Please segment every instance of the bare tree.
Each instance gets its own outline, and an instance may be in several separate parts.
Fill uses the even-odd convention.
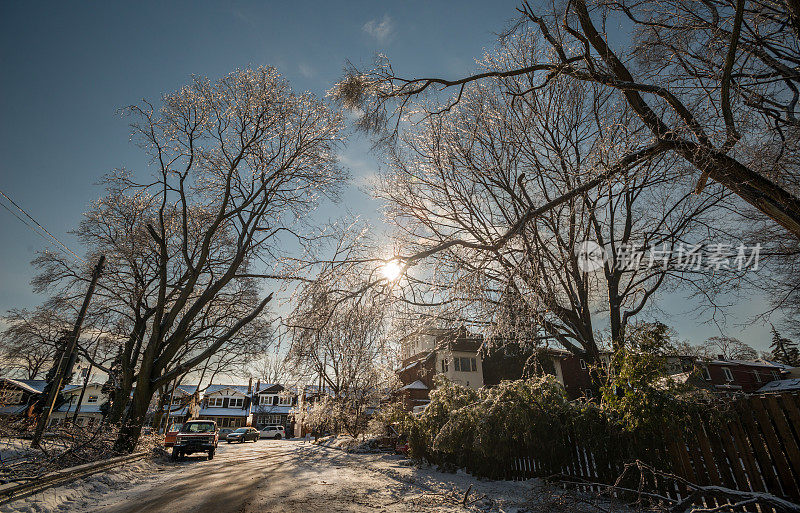
[[[534,33],[536,44],[527,63],[513,68],[489,68],[459,79],[399,77],[384,57],[374,69],[363,72],[352,66],[333,92],[347,107],[357,107],[363,115],[359,122],[363,129],[381,131],[390,126],[387,142],[404,126],[401,122],[406,112],[418,108],[429,115],[447,115],[469,87],[492,78],[526,77],[530,84],[523,92],[508,91],[508,95],[533,96],[567,76],[588,86],[612,91],[623,105],[634,113],[636,123],[650,135],[621,155],[605,177],[628,171],[641,154],[676,154],[695,169],[696,189],[702,191],[709,177],[723,185],[797,238],[800,234],[800,201],[797,196],[798,100],[800,52],[797,9],[793,2],[711,0],[699,3],[685,0],[630,2],[623,0],[592,3],[576,0],[565,5],[553,4],[542,14],[525,2],[519,10],[522,17],[501,43],[510,46]],[[456,91],[444,104],[416,101],[443,89]],[[618,38],[607,38],[606,23],[612,20],[624,30]],[[517,218],[528,223],[538,211],[533,204]],[[553,208],[572,197],[566,193],[541,207]],[[629,42],[627,47],[614,48],[614,39]],[[500,237],[497,242],[508,243],[511,237]]]
[[[120,272],[113,275],[120,288],[111,304],[122,311],[128,335],[119,358],[121,372],[135,375],[135,386],[116,445],[117,451],[133,450],[154,392],[203,363],[229,343],[250,341],[260,336],[256,324],[273,295],[260,296],[256,278],[281,278],[282,249],[291,241],[303,248],[308,213],[323,195],[334,198],[346,175],[337,164],[335,150],[340,142],[341,116],[309,94],[296,95],[274,68],[238,70],[215,82],[199,77],[178,91],[164,96],[158,108],[146,101],[127,110],[133,118],[133,136],[152,160],[154,174],[142,182],[130,173],[118,173],[107,178],[112,195],[133,206],[134,216],[119,216],[125,226],[123,243],[106,245],[101,236],[93,250],[101,250],[120,263]]]
[[[739,360],[754,360],[758,358],[758,352],[737,338],[724,336],[714,336],[706,340],[700,347],[702,354],[706,357]]]
[[[383,297],[369,290],[364,294],[349,298],[338,295],[337,290],[355,290],[360,288],[353,283],[346,287],[342,282],[357,278],[323,271],[318,280],[302,287],[295,299],[296,307],[288,323],[293,338],[286,361],[311,384],[316,378],[331,399],[318,405],[333,416],[333,426],[357,437],[365,428],[370,409],[376,407],[380,398],[387,392],[392,373],[387,346],[385,314],[386,304]]]
[[[20,374],[25,379],[35,379],[43,374],[49,367],[56,351],[55,345],[69,328],[68,323],[53,312],[46,309],[37,309],[33,311],[20,309],[10,311],[4,320],[7,326],[0,337],[0,350],[4,363],[4,368],[14,374]]]
[[[446,116],[432,116],[403,133],[391,150],[391,167],[377,187],[376,194],[386,201],[388,219],[396,228],[397,244],[410,259],[428,253],[435,264],[418,270],[409,268],[405,296],[415,304],[449,304],[451,308],[468,308],[472,319],[486,322],[500,338],[553,340],[570,351],[593,360],[599,356],[600,334],[607,333],[614,344],[621,344],[628,322],[648,305],[658,288],[688,285],[709,293],[703,269],[684,266],[678,257],[681,246],[700,248],[715,232],[708,227],[725,217],[726,192],[718,187],[701,197],[694,194],[692,180],[674,159],[662,154],[643,159],[629,171],[570,197],[522,226],[517,224],[531,205],[546,204],[603,175],[646,135],[607,92],[590,90],[569,79],[554,79],[536,95],[525,94],[534,76],[499,77],[464,93]],[[530,59],[532,41],[516,40],[515,45],[487,58],[488,69],[516,69]],[[593,270],[582,266],[581,249],[588,241],[603,249],[604,257]],[[502,246],[492,245],[511,231],[515,234]],[[608,315],[605,330],[597,320]],[[447,245],[457,239],[468,243]]]

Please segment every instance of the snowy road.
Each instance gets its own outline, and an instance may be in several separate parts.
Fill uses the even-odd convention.
[[[162,512],[167,513],[187,512],[210,513],[263,511],[278,512],[364,512],[379,509],[386,511],[465,511],[462,507],[450,509],[444,502],[442,495],[413,475],[404,478],[403,472],[412,470],[400,465],[401,459],[376,455],[350,455],[337,450],[314,446],[296,441],[262,440],[256,443],[236,444],[221,444],[214,459],[208,462],[203,454],[191,457],[159,472],[136,486],[103,496],[99,501],[75,510],[108,513]]]
[[[198,455],[177,463],[145,461],[79,481],[0,508],[0,512],[49,513],[53,512],[150,513],[243,513],[268,511],[272,513],[359,512],[453,512],[457,511],[506,512],[512,511],[555,512],[598,511],[593,508],[583,509],[583,501],[544,486],[536,480],[521,482],[501,482],[481,481],[464,473],[443,473],[429,467],[417,468],[401,457],[382,454],[350,454],[334,449],[293,441],[263,440],[255,443],[220,445],[214,460]],[[603,511],[619,511],[607,506]]]

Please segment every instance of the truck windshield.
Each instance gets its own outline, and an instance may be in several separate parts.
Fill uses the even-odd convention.
[[[214,424],[209,422],[210,423],[187,423],[182,427],[181,432],[197,433],[201,433],[210,432],[214,431]]]

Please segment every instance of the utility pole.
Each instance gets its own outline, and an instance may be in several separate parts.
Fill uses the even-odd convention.
[[[93,271],[90,284],[69,339],[67,340],[63,358],[59,362],[52,385],[45,403],[43,411],[38,420],[37,426],[30,446],[37,447],[40,445],[40,441],[49,421],[57,397],[60,392],[78,340],[82,324],[92,296],[96,283],[102,271],[105,260],[105,256],[101,255],[98,262]]]

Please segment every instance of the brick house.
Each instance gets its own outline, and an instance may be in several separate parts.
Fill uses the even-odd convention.
[[[781,380],[781,368],[771,363],[762,361],[726,360],[721,359],[697,359],[695,363],[701,378],[712,387],[713,391],[717,393],[733,393],[737,392],[748,393],[755,393],[769,382]]]

